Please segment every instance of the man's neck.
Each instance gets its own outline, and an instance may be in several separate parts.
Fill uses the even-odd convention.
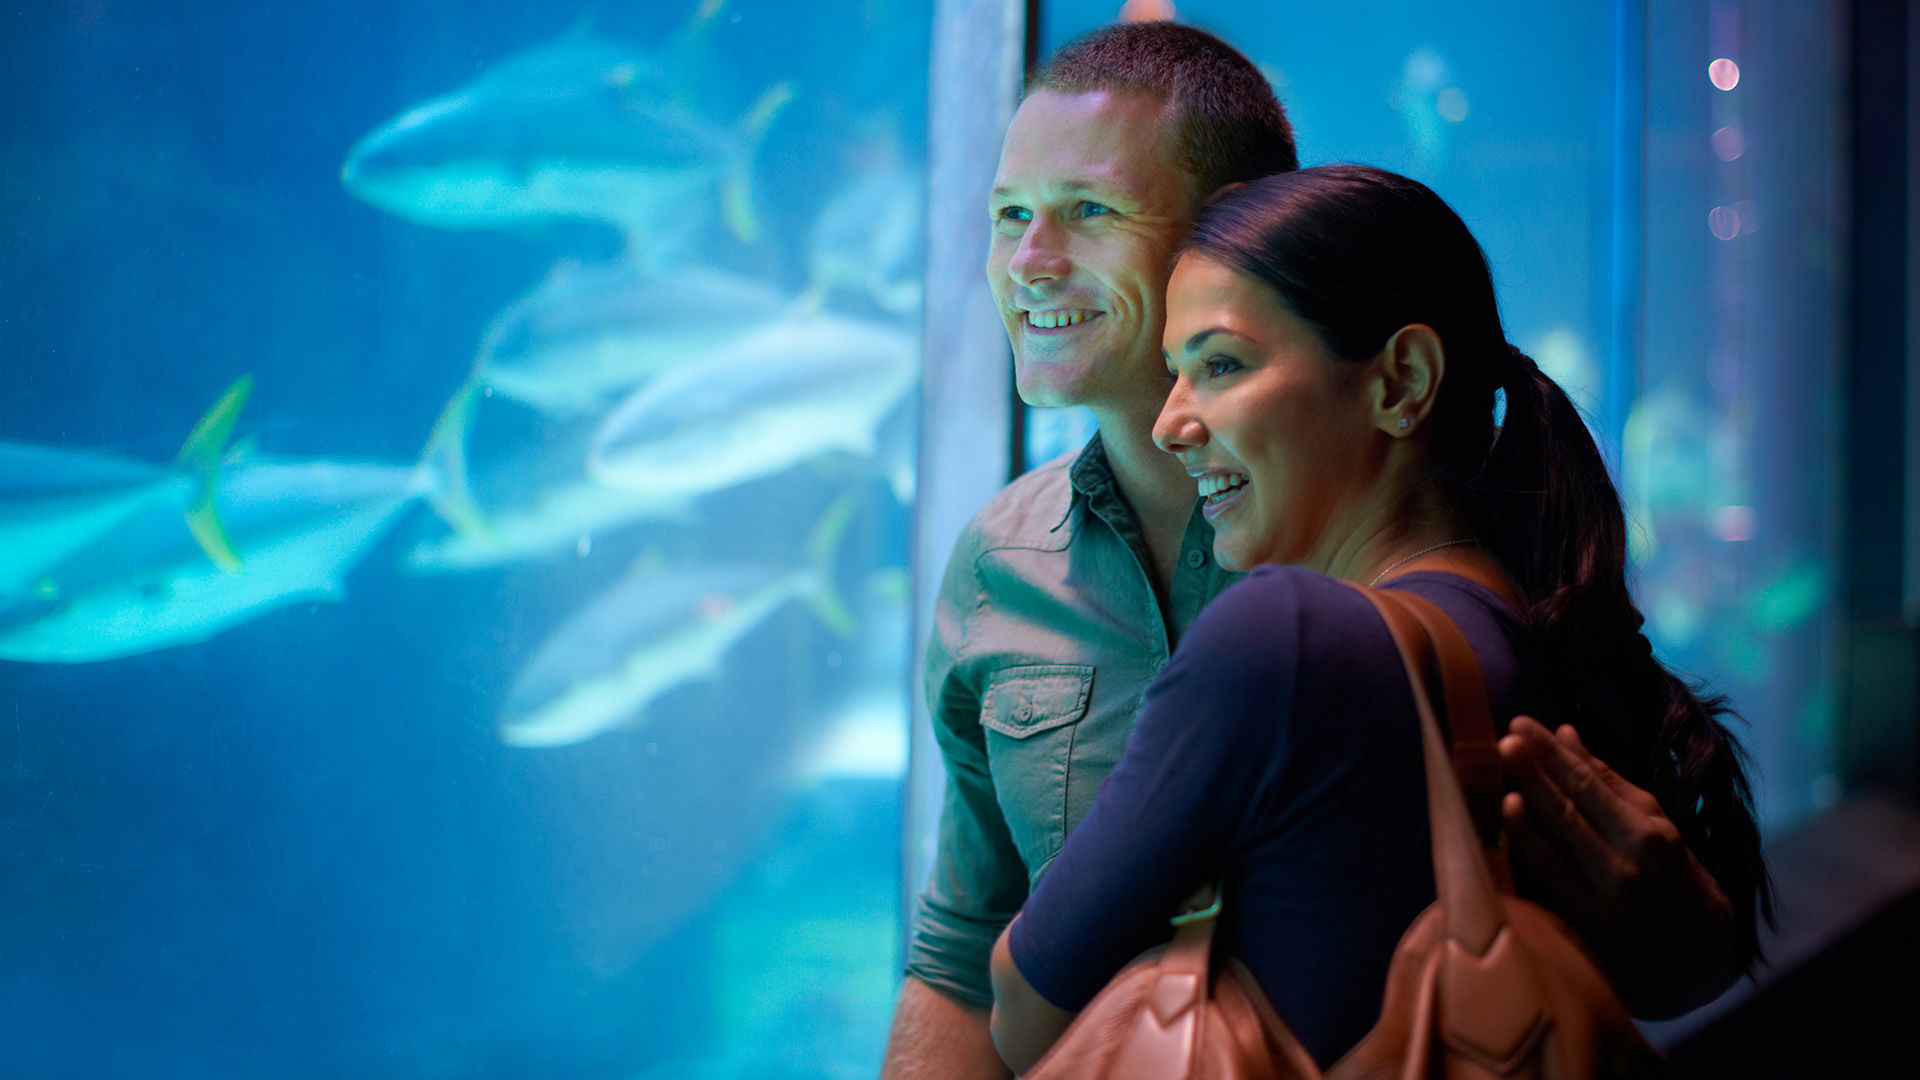
[[[1146,539],[1157,591],[1164,593],[1197,498],[1194,481],[1187,476],[1178,459],[1154,446],[1151,433],[1157,413],[1095,408],[1091,409],[1099,426],[1102,442],[1118,491],[1137,518]]]

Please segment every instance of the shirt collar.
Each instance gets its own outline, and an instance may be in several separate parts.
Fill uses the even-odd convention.
[[[1116,488],[1116,481],[1105,451],[1102,436],[1097,430],[1069,468],[1070,484],[1078,495],[1093,498],[1113,493]]]

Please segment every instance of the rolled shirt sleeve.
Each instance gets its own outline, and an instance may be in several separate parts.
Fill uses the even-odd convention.
[[[907,956],[906,973],[951,997],[985,1006],[993,1001],[987,965],[992,944],[1026,899],[1028,872],[1013,842],[994,787],[980,717],[982,701],[980,674],[967,658],[968,631],[983,598],[977,563],[982,540],[972,525],[961,537],[949,562],[935,610],[933,631],[927,651],[926,685],[932,726],[948,772],[940,819],[936,857],[926,889],[919,902]]]

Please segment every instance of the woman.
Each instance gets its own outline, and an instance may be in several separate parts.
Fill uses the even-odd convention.
[[[1729,889],[1748,954],[1766,888],[1747,784],[1718,699],[1702,700],[1655,660],[1625,585],[1625,531],[1618,498],[1584,423],[1559,387],[1506,342],[1484,256],[1460,219],[1424,185],[1374,168],[1328,167],[1272,176],[1234,190],[1204,210],[1169,280],[1165,349],[1172,386],[1154,437],[1195,476],[1222,565],[1254,571],[1201,614],[1152,688],[1120,764],[994,952],[994,1039],[1016,1070],[1030,1066],[1088,1000],[1135,954],[1165,938],[1168,915],[1196,884],[1223,880],[1222,941],[1247,964],[1289,1026],[1324,1067],[1353,1045],[1377,1018],[1386,969],[1399,935],[1433,896],[1417,724],[1400,659],[1375,611],[1342,581],[1410,591],[1439,604],[1474,645],[1497,716],[1524,712],[1573,724],[1593,751],[1631,782],[1653,792],[1703,864]]]

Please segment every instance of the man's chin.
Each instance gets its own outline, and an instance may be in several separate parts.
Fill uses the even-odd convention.
[[[1016,362],[1016,388],[1023,402],[1032,408],[1058,408],[1085,405],[1091,399],[1088,373],[1070,365],[1054,362]]]

